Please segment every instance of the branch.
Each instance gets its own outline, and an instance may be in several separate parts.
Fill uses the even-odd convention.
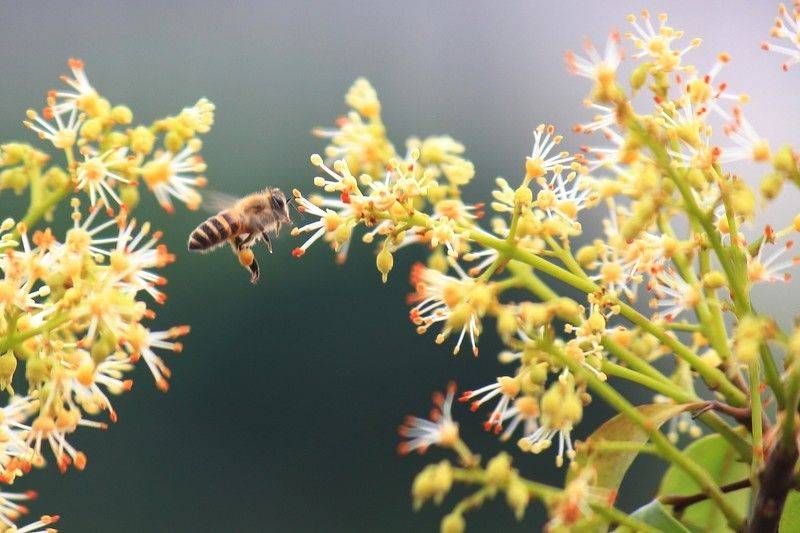
[[[700,492],[695,494],[685,496],[673,495],[663,496],[658,499],[662,504],[672,506],[675,513],[680,515],[687,507],[706,500],[710,497],[704,492]],[[724,493],[734,492],[751,486],[751,479],[744,479],[720,487],[720,490]]]

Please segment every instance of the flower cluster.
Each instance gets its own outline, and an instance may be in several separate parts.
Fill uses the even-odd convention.
[[[798,155],[789,145],[774,149],[744,114],[749,96],[731,90],[721,78],[732,58],[722,51],[708,68],[689,64],[690,53],[701,44],[668,24],[667,16],[629,15],[630,32],[610,34],[602,54],[587,40],[583,53],[567,53],[567,69],[591,83],[584,104],[593,114],[573,131],[593,137],[573,153],[563,148],[565,139],[554,126],[542,123],[533,129],[531,154],[520,158],[518,178],[497,178],[490,205],[495,214],[487,228],[479,226],[485,206],[464,204],[461,192],[477,172],[460,144],[448,137],[412,138],[402,156],[388,139],[376,90],[359,78],[345,97],[352,110],[334,129],[316,131],[331,143],[310,161],[321,171],[313,183],[323,191],[309,195],[293,192],[299,208],[314,219],[293,234],[311,234],[293,253],[300,258],[321,238],[343,259],[356,235],[376,248],[376,267],[385,282],[394,266],[394,254],[407,245],[422,244],[429,253],[427,263],[413,266],[410,319],[420,334],[435,329],[437,345],[453,337],[455,354],[467,342],[477,357],[479,339],[493,326],[506,348],[498,356],[505,369],[497,376],[460,395],[473,411],[487,410],[484,427],[507,441],[516,433],[520,450],[535,453],[554,448],[557,465],[574,464],[570,482],[563,491],[524,480],[514,489],[490,481],[491,462],[485,471],[461,439],[451,413],[454,390],[438,400],[432,420],[410,418],[402,429],[402,451],[425,450],[433,444],[456,452],[465,471],[444,462],[426,468],[413,485],[415,504],[444,498],[455,481],[483,485],[443,519],[443,531],[463,531],[463,511],[506,489],[511,507],[518,512],[529,497],[541,497],[548,504],[554,529],[595,521],[635,524],[636,520],[611,508],[617,486],[609,487],[591,457],[582,456],[574,434],[591,399],[600,397],[648,436],[661,456],[672,459],[701,485],[706,481],[676,447],[682,433],[697,439],[704,431],[699,422],[721,435],[759,470],[763,465],[752,449],[765,444],[768,417],[757,423],[750,413],[761,408],[758,392],[764,382],[779,398],[788,393],[770,351],[776,347],[791,355],[788,337],[770,317],[757,314],[751,303],[751,291],[761,283],[788,283],[800,257],[793,255],[792,236],[800,231],[800,214],[779,227],[758,227],[758,212],[789,184],[800,185]],[[656,407],[670,413],[666,436],[616,392],[610,379],[630,381],[652,391]],[[797,43],[797,7],[792,13],[784,7],[773,35]],[[761,183],[722,169],[733,162],[760,169]],[[712,490],[708,492],[732,527],[741,525],[737,512]],[[726,424],[711,409],[733,417],[753,443],[719,428]],[[545,279],[554,279],[584,294],[581,298],[562,296]],[[694,386],[700,380],[715,392],[709,400]],[[669,376],[652,365],[662,359],[676,372]],[[695,419],[682,405],[705,404]],[[599,224],[581,224],[590,209]],[[633,63],[624,78],[626,45]],[[797,61],[797,53],[768,45],[791,56],[788,65]],[[624,442],[619,449],[642,445]],[[651,98],[636,97],[647,90]]]
[[[164,304],[166,279],[158,272],[175,260],[149,222],[140,222],[130,214],[140,199],[137,187],[140,176],[164,209],[171,210],[173,198],[195,209],[201,200],[196,188],[205,184],[198,134],[209,132],[215,106],[206,99],[150,126],[133,126],[132,110],[122,105],[113,105],[90,84],[81,61],[69,60],[70,76],[62,76],[66,89],[49,91],[44,112],[28,111],[25,125],[64,156],[65,165],[60,167],[46,149],[19,143],[0,144],[0,188],[22,193],[30,190],[30,205],[23,219],[17,222],[7,217],[0,226],[0,388],[8,395],[0,417],[0,481],[9,485],[32,469],[52,462],[61,470],[86,468],[87,456],[73,444],[73,434],[80,428],[106,429],[108,421],[118,421],[112,398],[132,388],[131,374],[138,363],[147,367],[159,389],[167,391],[170,371],[161,356],[182,350],[179,338],[189,333],[189,326],[176,326],[163,330],[153,329],[154,304]],[[24,527],[15,523],[27,510],[21,501],[35,497],[35,493],[1,492],[0,497],[0,529],[14,531],[50,531],[58,516],[46,516]],[[47,228],[35,228],[41,218],[51,219],[61,200],[71,195],[71,225],[62,237]],[[161,135],[164,148],[155,149]]]
[[[113,105],[95,89],[88,79],[82,61],[72,58],[68,63],[72,75],[60,77],[67,89],[49,91],[43,111],[28,110],[25,125],[54,147],[65,152],[70,180],[62,175],[52,177],[51,182],[60,178],[88,195],[92,206],[101,205],[112,214],[118,207],[133,208],[139,201],[137,185],[141,178],[163,208],[169,212],[173,210],[173,199],[185,204],[191,209],[197,209],[202,201],[197,189],[206,185],[206,166],[199,154],[202,143],[196,135],[209,132],[214,119],[214,105],[204,97],[192,106],[185,108],[176,116],[155,121],[152,125],[134,125],[132,111],[126,105]],[[14,190],[22,192],[18,185]]]

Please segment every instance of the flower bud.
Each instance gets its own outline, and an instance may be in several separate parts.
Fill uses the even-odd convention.
[[[451,464],[446,460],[444,460],[435,465],[433,472],[433,487],[435,491],[434,500],[438,505],[452,488],[454,476]]]
[[[530,499],[530,495],[527,488],[523,482],[515,474],[509,483],[506,489],[506,500],[509,506],[515,512],[515,517],[518,521],[522,520],[526,509]]]
[[[100,336],[92,345],[90,353],[93,361],[98,364],[105,360],[110,355],[115,351],[117,344],[116,338],[111,333],[107,333]]]
[[[50,378],[50,371],[49,364],[42,358],[37,356],[27,359],[26,364],[25,375],[27,380],[31,386],[36,386],[45,382]]]
[[[760,190],[762,197],[768,200],[771,200],[778,196],[783,186],[785,179],[781,173],[773,172],[763,178],[760,184]]]
[[[572,299],[565,297],[559,297],[552,301],[551,302],[551,307],[558,317],[564,320],[572,320],[579,311],[579,305]]]
[[[151,152],[154,146],[155,136],[149,129],[144,126],[139,126],[129,132],[130,147],[133,152],[139,154],[147,154]]]
[[[538,363],[532,367],[529,375],[532,382],[539,385],[543,385],[546,381],[548,376],[548,363]]]
[[[649,71],[652,67],[652,64],[648,62],[644,62],[637,67],[631,74],[630,79],[630,85],[634,92],[638,91],[642,87],[646,81],[648,76]]]
[[[122,202],[129,211],[137,207],[140,199],[139,191],[137,186],[128,184],[120,186],[119,195]]]
[[[775,169],[786,174],[793,174],[798,172],[798,163],[797,158],[790,145],[783,145],[775,154],[773,161]]]
[[[755,193],[742,181],[738,181],[734,182],[734,186],[730,196],[731,207],[736,214],[746,218],[751,218],[755,211],[756,203]]]
[[[126,106],[122,105],[112,107],[110,114],[112,120],[118,124],[127,125],[131,123],[133,118],[133,114],[130,108]]]
[[[576,261],[583,267],[586,267],[598,259],[598,250],[596,246],[591,245],[587,245],[580,248],[577,252],[575,256]]]
[[[33,150],[32,147],[26,144],[18,143],[8,143],[2,145],[0,149],[2,149],[2,156],[0,159],[0,163],[4,166],[16,165],[23,162]]]
[[[504,452],[502,452],[489,461],[486,468],[486,483],[500,488],[505,487],[511,478],[513,471],[511,467],[512,461],[511,456]]]
[[[80,130],[80,135],[85,139],[91,141],[96,141],[102,133],[103,127],[102,119],[98,118],[92,118],[85,121]]]
[[[164,147],[169,151],[175,153],[179,152],[183,148],[184,144],[184,138],[180,134],[173,130],[171,130],[165,135],[164,140]]]
[[[9,350],[0,357],[0,390],[8,391],[11,394],[13,394],[13,389],[11,386],[17,365],[17,360],[12,350]]]
[[[518,323],[515,311],[511,306],[502,306],[498,312],[496,318],[497,322],[496,325],[499,336],[504,339],[507,339],[513,336],[518,330]]]
[[[701,356],[701,360],[707,365],[713,368],[719,367],[722,362],[722,360],[716,350],[712,349],[707,349]]]
[[[17,194],[21,194],[29,184],[29,177],[22,167],[14,167],[16,168],[7,169],[1,172],[0,173],[0,190],[5,189],[12,189]]]
[[[440,533],[463,533],[466,529],[466,523],[462,514],[454,512],[444,516],[441,522],[440,529]]]
[[[587,323],[590,329],[594,333],[596,333],[604,331],[606,326],[606,320],[604,316],[598,311],[593,311],[587,319]]]
[[[378,270],[382,275],[382,280],[384,283],[387,281],[389,272],[393,269],[393,256],[386,247],[383,247],[377,256],[376,261],[376,265]]]
[[[444,273],[448,271],[449,265],[446,255],[442,252],[441,248],[437,248],[430,256],[427,261],[427,266],[432,269]]]
[[[109,150],[117,148],[125,147],[129,144],[129,140],[127,135],[123,133],[116,131],[111,131],[105,136],[103,138],[101,142],[101,150]]]
[[[533,194],[529,186],[524,184],[515,190],[514,195],[514,203],[518,206],[523,209],[527,209],[531,207],[533,199]]]
[[[414,479],[411,490],[414,510],[418,510],[427,500],[431,498],[435,491],[435,485],[433,469],[433,465],[429,465],[424,468]]]
[[[705,274],[702,279],[703,287],[714,290],[724,287],[726,284],[726,279],[723,273],[717,270],[712,270]]]
[[[457,162],[458,163],[442,165],[442,170],[450,183],[456,186],[462,186],[467,184],[471,181],[475,174],[474,164],[467,160],[461,160]]]

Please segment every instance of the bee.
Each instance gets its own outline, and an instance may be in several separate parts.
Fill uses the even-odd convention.
[[[271,254],[273,250],[269,232],[273,233],[277,236],[283,224],[291,224],[288,201],[284,193],[279,188],[268,188],[239,199],[231,199],[217,193],[210,196],[210,202],[203,205],[219,212],[198,225],[189,236],[188,247],[190,251],[206,253],[228,242],[242,265],[249,269],[251,276],[251,283],[257,283],[260,276],[260,270],[251,248],[257,241],[263,241]]]

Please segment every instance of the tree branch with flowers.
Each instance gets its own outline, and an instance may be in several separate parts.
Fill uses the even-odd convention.
[[[11,485],[34,467],[44,467],[50,460],[61,470],[86,468],[87,456],[71,444],[73,433],[83,427],[103,429],[118,418],[110,398],[132,389],[130,374],[138,363],[148,368],[160,390],[167,391],[170,372],[159,353],[182,351],[178,339],[190,331],[184,324],[153,331],[153,303],[163,304],[167,298],[161,288],[167,280],[155,272],[175,260],[149,222],[139,222],[130,215],[139,201],[142,182],[164,209],[170,213],[176,200],[195,210],[202,200],[197,188],[205,185],[205,164],[199,154],[202,144],[198,136],[209,131],[214,119],[214,105],[204,98],[177,113],[147,125],[134,125],[132,111],[125,105],[113,105],[91,85],[81,61],[72,59],[67,63],[72,75],[60,77],[65,87],[48,92],[43,112],[28,110],[25,125],[40,137],[40,145],[12,142],[0,145],[0,192],[22,197],[27,191],[30,203],[21,221],[5,218],[0,227],[0,385],[7,402],[0,410],[0,482]],[[31,532],[52,531],[58,515],[46,515],[26,525],[19,524],[27,509],[22,502],[36,496],[36,492],[1,492],[0,497],[0,531]],[[72,225],[61,238],[41,223],[53,221],[58,206],[69,197]]]
[[[486,228],[478,224],[486,206],[465,204],[460,193],[476,172],[462,145],[447,135],[408,139],[401,151],[388,139],[376,90],[364,79],[357,80],[344,98],[351,111],[332,128],[315,131],[329,142],[323,153],[310,156],[320,173],[313,182],[327,194],[294,194],[299,209],[314,219],[292,233],[308,237],[293,253],[300,258],[317,240],[329,243],[342,263],[354,239],[376,246],[376,267],[385,283],[401,248],[418,244],[428,251],[427,264],[413,267],[410,318],[420,334],[436,330],[435,343],[452,343],[454,355],[467,348],[477,357],[480,337],[493,327],[506,348],[499,356],[502,374],[459,394],[452,383],[445,394],[436,394],[431,419],[408,417],[401,429],[401,453],[441,447],[455,455],[423,468],[411,486],[415,509],[430,500],[440,505],[458,485],[467,493],[442,520],[442,532],[455,533],[466,529],[465,515],[501,495],[520,519],[532,499],[547,507],[550,530],[617,527],[619,531],[774,530],[797,515],[798,404],[800,400],[800,328],[784,329],[775,317],[754,307],[751,296],[761,283],[789,283],[791,268],[800,262],[792,253],[792,236],[800,230],[800,214],[778,228],[758,226],[757,215],[787,188],[800,186],[798,155],[790,145],[773,150],[745,116],[746,94],[734,94],[720,78],[731,57],[722,52],[712,65],[697,67],[687,61],[701,39],[688,40],[661,15],[628,16],[630,30],[623,36],[612,32],[602,52],[587,42],[583,54],[567,53],[567,69],[591,82],[591,92],[584,103],[593,115],[574,132],[596,138],[575,155],[560,149],[563,138],[552,125],[538,125],[520,179],[497,178],[490,205],[494,214]],[[543,485],[513,466],[510,455],[502,451],[484,464],[461,437],[453,413],[456,398],[475,411],[486,410],[484,428],[534,454],[555,448],[556,466],[568,465],[564,487]],[[641,452],[663,459],[668,469],[652,502],[629,514],[613,506],[627,469]],[[772,44],[761,47],[788,55],[787,68],[800,58],[797,36],[800,7],[781,7],[772,36],[790,40],[796,50]],[[619,413],[578,443],[572,434],[592,399],[600,399]],[[615,387],[624,380],[652,392],[653,403],[635,406]],[[604,218],[598,232],[581,224],[588,212]],[[746,177],[725,169],[736,162],[751,162]],[[550,280],[579,291],[580,299],[557,292]],[[632,45],[631,61],[624,62],[624,40]]]

